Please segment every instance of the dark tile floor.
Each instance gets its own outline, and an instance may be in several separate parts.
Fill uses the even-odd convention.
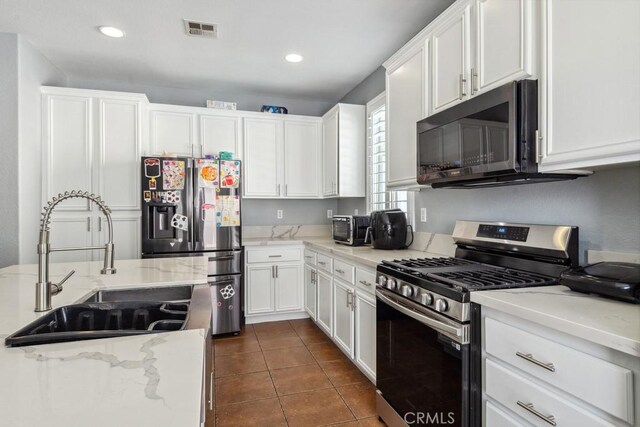
[[[343,427],[370,426],[385,426],[378,420],[375,409],[375,387],[350,361],[310,319],[296,320],[247,325],[240,336],[214,339],[215,366],[215,410],[217,427],[234,426],[322,426],[335,425]]]

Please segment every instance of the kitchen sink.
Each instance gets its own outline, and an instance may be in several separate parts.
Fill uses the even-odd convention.
[[[82,303],[112,302],[131,301],[190,301],[193,290],[193,285],[180,285],[178,286],[126,289],[99,290],[82,301]]]

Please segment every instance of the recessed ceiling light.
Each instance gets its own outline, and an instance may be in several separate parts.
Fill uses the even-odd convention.
[[[114,38],[120,38],[124,37],[125,33],[121,30],[115,27],[109,26],[100,26],[98,29],[103,35]]]
[[[304,59],[303,56],[302,56],[298,54],[293,53],[286,55],[285,58],[288,62],[296,63],[300,62]]]

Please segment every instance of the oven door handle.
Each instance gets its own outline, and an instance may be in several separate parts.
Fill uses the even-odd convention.
[[[380,289],[376,289],[376,295],[382,302],[425,325],[449,337],[460,344],[467,344],[469,341],[468,335],[465,331],[465,326],[455,327],[442,322],[408,307],[401,303],[386,296]]]

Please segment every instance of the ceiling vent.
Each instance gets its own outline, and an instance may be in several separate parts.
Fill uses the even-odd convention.
[[[218,25],[187,20],[185,18],[184,23],[186,32],[188,35],[212,38],[216,39],[218,36]]]

